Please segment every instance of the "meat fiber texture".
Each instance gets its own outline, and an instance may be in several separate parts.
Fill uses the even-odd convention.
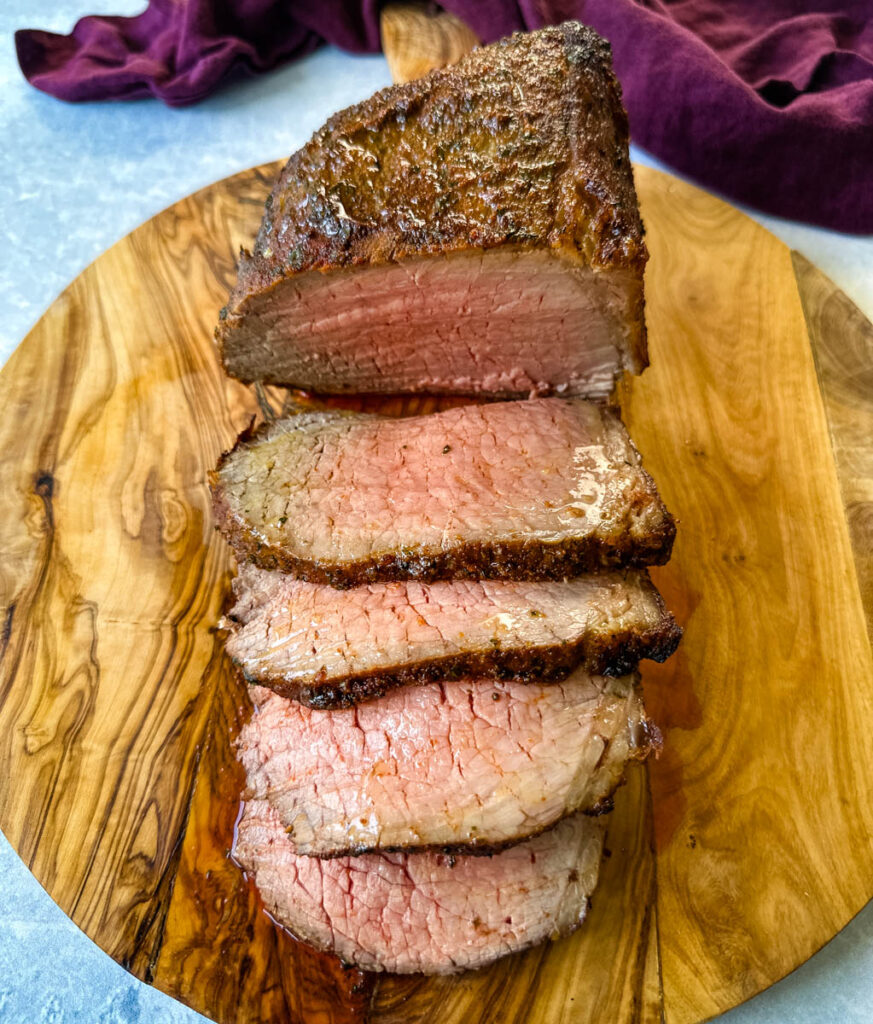
[[[571,22],[479,48],[455,65],[407,84],[394,86],[332,117],[285,166],[270,196],[252,253],[242,252],[238,280],[215,331],[227,371],[245,382],[260,380],[326,393],[419,392],[511,396],[557,392],[606,399],[623,369],[639,372],[647,363],[643,305],[643,272],[647,256],[628,154],[628,126],[607,43],[587,27]]]
[[[504,682],[476,679],[431,684],[395,693],[355,709],[315,711],[261,688],[252,688],[256,711],[238,739],[238,756],[246,771],[248,798],[266,800],[275,810],[296,853],[325,858],[374,851],[431,848],[490,853],[539,833],[575,811],[605,812],[630,760],[643,760],[658,742],[658,734],[648,722],[632,676],[615,680],[580,672],[557,684]]]
[[[566,581],[460,581],[366,584],[346,591],[297,580],[285,574],[244,564],[233,584],[236,601],[223,625],[227,630],[226,650],[248,679],[315,708],[340,707],[386,693],[393,686],[456,678],[467,675],[534,680],[562,678],[579,666],[590,672],[620,675],[634,669],[642,657],[664,661],[674,650],[682,633],[644,570],[610,571]]]
[[[248,801],[238,828],[234,857],[254,878],[268,912],[294,935],[365,970],[404,973],[447,974],[484,965],[498,958],[574,930],[585,917],[599,871],[604,829],[600,819],[577,814],[541,835],[491,857],[452,856],[441,853],[373,854],[327,860],[297,855],[275,810],[265,801]]]
[[[582,400],[553,398],[466,406],[431,415],[397,418],[330,411],[308,412],[270,423],[250,437],[244,435],[211,476],[216,522],[239,556],[268,569],[281,569],[305,580],[340,586],[391,580],[457,578],[560,579],[603,567],[660,564],[669,559],[676,528],[622,423],[611,410]]]

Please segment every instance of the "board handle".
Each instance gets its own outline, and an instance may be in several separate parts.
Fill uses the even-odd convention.
[[[380,18],[382,46],[394,83],[403,83],[422,76],[431,70],[455,63],[479,44],[478,38],[464,22],[432,3],[390,3],[383,8]]]

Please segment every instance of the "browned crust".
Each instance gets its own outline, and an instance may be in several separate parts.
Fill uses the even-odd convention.
[[[247,378],[227,344],[251,307],[286,280],[304,273],[381,264],[433,254],[505,247],[548,250],[593,270],[630,270],[641,282],[647,255],[628,153],[628,126],[608,44],[592,30],[574,21],[528,34],[520,33],[473,52],[457,64],[406,84],[389,87],[364,102],[335,114],[287,163],[266,203],[265,215],[252,252],[242,251],[238,279],[215,332],[228,371]],[[642,288],[629,313],[639,329],[629,340],[631,365],[638,371],[647,364]]]
[[[527,580],[563,580],[606,568],[642,568],[669,562],[676,533],[676,523],[661,501],[653,479],[641,468],[645,485],[629,508],[629,512],[657,509],[657,524],[635,537],[627,530],[548,543],[525,541],[463,544],[436,552],[406,549],[367,560],[331,563],[303,558],[277,545],[265,544],[229,504],[221,479],[222,466],[238,449],[254,442],[269,425],[242,434],[232,450],[223,454],[209,477],[216,526],[233,548],[240,562],[250,562],[263,569],[282,571],[304,581],[344,589],[365,584],[414,580],[424,582],[454,579]]]
[[[627,630],[582,639],[578,642],[518,650],[503,650],[497,647],[488,651],[456,654],[395,669],[353,674],[330,682],[305,684],[278,677],[250,675],[235,661],[247,683],[268,687],[284,697],[315,709],[339,709],[380,697],[396,686],[418,685],[468,677],[510,679],[525,682],[561,681],[577,668],[583,668],[591,674],[619,677],[635,670],[642,658],[662,662],[674,652],[682,636],[682,631],[656,591],[660,614],[658,624],[643,632]]]

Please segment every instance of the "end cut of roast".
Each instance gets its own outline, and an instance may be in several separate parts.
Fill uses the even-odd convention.
[[[449,974],[482,966],[498,958],[573,931],[585,917],[599,871],[604,831],[602,820],[578,814],[541,835],[491,857],[455,856],[441,853],[375,854],[326,860],[297,854],[274,809],[264,801],[248,802],[238,827],[235,858],[254,878],[268,912],[294,935],[365,970],[401,973]]]
[[[223,625],[228,631],[226,649],[246,678],[315,708],[338,707],[379,696],[394,686],[475,675],[530,680],[563,678],[577,666],[596,674],[620,675],[634,669],[642,657],[662,661],[674,651],[682,633],[644,570],[608,571],[565,581],[457,581],[368,584],[347,590],[303,582],[281,573],[244,565],[233,584],[236,601]]]
[[[224,455],[211,479],[217,523],[240,557],[311,581],[340,586],[389,580],[459,578],[520,579],[560,579],[602,567],[659,564],[668,560],[676,528],[622,423],[611,410],[582,400],[554,398],[466,406],[431,415],[400,418],[334,412],[306,412],[268,425]]]
[[[536,835],[575,811],[605,812],[630,760],[643,760],[658,742],[658,733],[648,722],[632,676],[614,679],[579,673],[555,684],[460,680],[401,690],[356,709],[317,712],[259,687],[252,691],[257,710],[238,738],[238,756],[246,771],[248,796],[266,801],[275,809],[296,853],[321,857],[428,848],[461,853],[490,853]]]
[[[643,271],[647,256],[628,154],[628,127],[607,44],[589,28],[570,22],[480,48],[455,65],[383,92],[332,117],[304,148],[291,157],[272,192],[252,253],[242,253],[238,281],[216,331],[227,372],[247,382],[262,380],[326,393],[419,392],[514,396],[555,392],[605,399],[623,369],[639,372],[647,363],[643,308]]]

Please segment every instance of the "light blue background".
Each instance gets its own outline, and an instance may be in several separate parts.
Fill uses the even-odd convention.
[[[0,233],[4,254],[0,293],[0,365],[58,292],[105,248],[171,202],[215,180],[255,164],[289,155],[333,110],[364,97],[390,80],[382,57],[355,58],[330,50],[254,81],[235,86],[196,107],[174,112],[155,102],[70,106],[51,99],[25,85],[15,61],[11,33],[21,26],[68,32],[77,16],[86,13],[134,13],[142,6],[127,0],[79,0],[81,7],[55,0],[5,0],[0,7]],[[130,977],[86,938],[47,897],[5,840],[0,840],[0,1021],[18,1024],[180,1024],[204,1019]],[[869,907],[821,953],[784,982],[721,1019],[726,1024],[856,1024],[873,1022],[873,912]],[[757,218],[819,265],[873,318],[873,239],[853,239],[768,218]],[[636,150],[637,161],[653,162]]]

